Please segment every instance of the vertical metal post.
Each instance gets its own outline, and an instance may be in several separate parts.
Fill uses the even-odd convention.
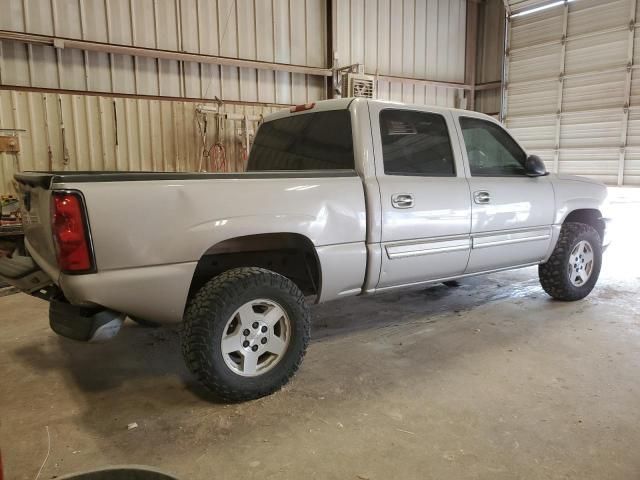
[[[337,48],[337,0],[327,0],[327,13],[326,26],[328,30],[327,33],[327,66],[332,69],[337,67],[335,60],[335,48]],[[336,80],[335,70],[331,78],[327,80],[327,98],[330,99],[335,98]]]
[[[560,59],[560,68],[557,98],[556,120],[554,146],[553,169],[555,173],[559,173],[559,165],[560,147],[562,120],[563,98],[565,76],[566,54],[566,48],[568,24],[569,4],[568,0],[564,0],[563,20]]]
[[[467,109],[471,110],[475,110],[475,89],[477,74],[477,45],[478,23],[478,4],[476,0],[467,0],[466,5],[466,34],[465,57],[465,83],[471,87],[467,93],[468,97]]]
[[[81,37],[83,40],[87,38],[86,31],[86,15],[84,2],[78,2],[79,10],[80,21]],[[83,58],[83,65],[84,69],[85,83],[87,90],[91,90],[92,86],[90,81],[89,66],[89,54],[86,50],[82,52]]]
[[[248,118],[246,114],[244,114],[242,123],[244,131],[245,151],[245,157],[244,161],[242,165],[242,170],[240,171],[245,171],[247,166],[247,162],[249,157],[250,151],[250,143],[249,126],[249,122]]]
[[[14,128],[21,129],[21,125],[20,112],[18,108],[18,102],[17,95],[16,91],[11,91],[10,97],[10,101],[12,113],[13,123]],[[15,156],[16,162],[16,171],[21,173],[22,169],[22,162],[21,160],[22,156],[21,152],[16,152]],[[33,135],[30,136],[33,137]]]
[[[104,0],[104,6],[106,18],[106,23],[107,43],[112,43],[112,21],[109,6],[108,0]],[[114,70],[114,57],[113,53],[108,53],[109,63],[110,77],[110,91],[112,92],[116,91],[115,86],[116,84]]]
[[[623,113],[620,143],[620,151],[618,167],[617,184],[620,186],[624,184],[624,175],[628,130],[629,112],[632,80],[634,54],[635,34],[635,29],[637,5],[637,0],[630,0],[630,12],[629,29],[627,49],[627,66],[625,86],[625,103],[623,109]]]
[[[510,48],[512,19],[510,17],[510,11],[507,4],[505,11],[505,22],[504,45],[503,67],[502,72],[502,81],[501,104],[499,119],[502,123],[505,123],[507,119],[508,104],[509,72]]]

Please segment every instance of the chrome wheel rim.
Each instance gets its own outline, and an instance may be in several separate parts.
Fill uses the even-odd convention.
[[[571,252],[569,257],[568,272],[570,282],[575,286],[579,287],[587,283],[593,272],[594,260],[594,253],[591,245],[588,241],[584,240],[577,243]]]
[[[236,374],[247,377],[253,377],[262,375],[271,370],[282,360],[288,348],[291,337],[291,322],[284,308],[274,301],[266,299],[256,299],[245,303],[232,314],[225,326],[221,340],[221,351],[226,365]]]

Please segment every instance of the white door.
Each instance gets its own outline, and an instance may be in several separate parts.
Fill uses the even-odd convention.
[[[469,189],[458,142],[450,140],[457,139],[453,116],[446,110],[370,103],[370,111],[377,175],[381,198],[381,234],[382,260],[378,288],[387,288],[461,275],[466,267],[471,247],[470,234],[471,206]]]
[[[525,170],[526,153],[498,122],[457,111],[454,115],[459,121],[460,135],[464,143],[467,170],[472,199],[472,223],[471,228],[472,248],[466,274],[535,263],[545,258],[551,243],[551,226],[554,216],[555,201],[553,187],[548,177],[528,177]]]

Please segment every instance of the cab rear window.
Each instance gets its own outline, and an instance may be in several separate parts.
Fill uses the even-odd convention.
[[[324,170],[354,170],[353,144],[350,114],[348,110],[335,110],[290,116],[265,123],[260,126],[249,156],[247,171],[277,171]]]

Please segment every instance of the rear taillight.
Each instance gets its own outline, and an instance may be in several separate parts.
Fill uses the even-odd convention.
[[[88,273],[94,271],[94,265],[90,242],[89,233],[82,195],[77,192],[53,192],[52,196],[51,213],[52,228],[58,263],[61,270],[66,273]]]

